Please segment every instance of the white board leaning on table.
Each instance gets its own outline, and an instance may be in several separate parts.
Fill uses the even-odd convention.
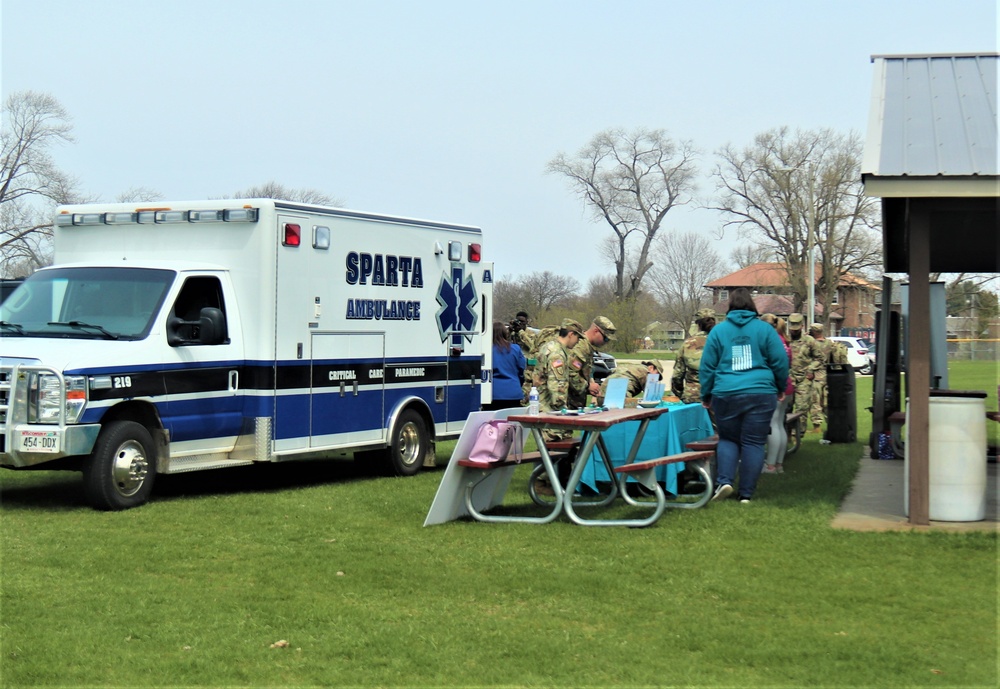
[[[474,446],[479,427],[490,420],[503,419],[510,415],[526,413],[522,406],[494,411],[481,411],[470,414],[454,449],[423,526],[439,524],[470,515],[465,504],[465,490],[468,479],[468,472],[478,472],[478,470],[459,466],[458,460],[468,458]],[[516,466],[492,469],[479,484],[473,494],[473,506],[481,512],[485,511],[502,503]],[[512,447],[510,452],[523,454],[527,433],[520,433],[519,437],[520,447]]]

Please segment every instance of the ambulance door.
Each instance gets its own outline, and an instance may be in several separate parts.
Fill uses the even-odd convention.
[[[165,314],[169,359],[163,370],[163,386],[167,402],[160,412],[162,421],[178,453],[197,454],[231,452],[244,429],[244,386],[248,383],[240,378],[240,363],[244,358],[242,332],[236,304],[227,276],[219,274],[184,275],[180,291]],[[222,316],[218,322],[222,329],[214,340],[206,342],[199,325],[204,309],[215,309]]]
[[[492,282],[493,266],[492,261],[481,264],[483,272],[479,289],[480,293],[480,338],[473,340],[478,343],[478,348],[482,355],[481,378],[482,382],[481,393],[481,405],[487,405],[493,401],[493,388],[492,371],[493,367],[492,326],[494,319],[492,298],[493,294],[493,286]]]
[[[384,437],[383,421],[386,417],[384,387],[385,353],[385,335],[381,332],[320,332],[311,334],[310,448],[363,444],[381,441]]]
[[[446,352],[447,369],[445,393],[446,399],[446,432],[460,432],[470,413],[480,410],[482,403],[482,358],[479,351],[470,349],[469,344],[463,334],[452,334],[446,342],[448,346]]]

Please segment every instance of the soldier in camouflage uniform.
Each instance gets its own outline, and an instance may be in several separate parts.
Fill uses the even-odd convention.
[[[619,364],[614,373],[609,376],[602,382],[599,396],[603,399],[606,395],[608,381],[615,378],[625,378],[628,380],[627,397],[641,397],[644,393],[648,374],[659,374],[662,381],[663,371],[663,363],[657,359],[640,363],[629,362]]]
[[[570,351],[583,336],[583,328],[579,323],[570,319],[565,319],[558,330],[556,338],[545,342],[536,354],[536,363],[532,372],[531,383],[538,390],[540,412],[557,412],[567,407],[570,390],[570,380],[573,375],[571,364]],[[545,430],[543,435],[546,441],[561,439],[572,433]]]
[[[825,338],[823,326],[818,323],[814,323],[810,326],[809,333],[815,341],[817,351],[816,356],[820,359],[821,363],[815,374],[812,387],[812,401],[811,412],[814,428],[818,428],[826,420],[827,398],[827,371],[826,364],[832,361],[834,349],[833,342]]]
[[[600,386],[592,380],[593,353],[608,342],[615,339],[615,327],[608,317],[598,316],[569,351],[570,389],[566,404],[568,408],[580,408],[586,406],[587,394],[596,395],[600,393]],[[544,344],[557,338],[560,330],[550,325],[534,335],[534,346],[528,360],[525,375],[525,400],[530,389],[532,372],[537,363],[533,363]]]
[[[515,319],[510,324],[510,338],[512,343],[519,345],[526,357],[531,350],[533,339],[533,334],[528,328],[531,319],[526,311],[519,311],[516,315]]]
[[[716,314],[714,308],[704,308],[697,311],[695,321],[698,332],[694,335],[685,340],[675,360],[671,383],[671,392],[685,403],[701,403],[699,375],[701,357],[709,331],[716,325]]]
[[[849,364],[847,345],[840,341],[828,340],[832,346],[830,358],[830,363],[841,364]]]
[[[569,401],[572,408],[581,408],[587,405],[587,399],[588,395],[596,396],[600,394],[601,387],[593,379],[593,356],[603,346],[615,339],[616,328],[608,317],[598,316],[586,331],[584,335],[570,353],[572,367],[578,374],[571,377],[571,392]]]
[[[810,411],[812,407],[812,385],[817,371],[820,367],[820,353],[813,338],[808,334],[803,332],[804,318],[800,313],[789,314],[787,325],[790,340],[789,345],[792,351],[792,362],[790,370],[795,386],[794,413],[802,412],[803,416],[799,420],[800,427],[808,429],[810,425]],[[819,427],[820,420],[813,425],[814,430]]]

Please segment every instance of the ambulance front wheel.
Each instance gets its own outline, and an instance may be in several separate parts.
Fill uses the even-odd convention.
[[[410,409],[401,412],[391,433],[391,442],[386,451],[386,469],[391,475],[404,476],[411,476],[419,472],[429,447],[430,441],[426,425],[422,416],[414,410]]]
[[[144,504],[150,496],[155,476],[155,457],[151,435],[143,425],[132,421],[115,421],[106,425],[101,432],[83,472],[84,491],[88,501],[94,508],[104,510],[122,510]]]

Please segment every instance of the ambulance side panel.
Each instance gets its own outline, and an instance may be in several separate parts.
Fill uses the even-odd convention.
[[[464,260],[469,242],[479,242],[481,235],[466,228],[355,216],[350,213],[316,214],[284,205],[278,208],[276,235],[279,239],[276,264],[274,452],[279,455],[309,450],[384,446],[395,415],[404,407],[413,407],[425,414],[437,437],[459,433],[469,413],[480,407],[483,325],[478,285],[465,260],[450,261],[447,252],[449,242],[460,243]],[[298,246],[284,246],[280,240],[287,225],[299,226],[302,239]],[[470,332],[469,336],[447,336],[442,330],[457,326]]]

